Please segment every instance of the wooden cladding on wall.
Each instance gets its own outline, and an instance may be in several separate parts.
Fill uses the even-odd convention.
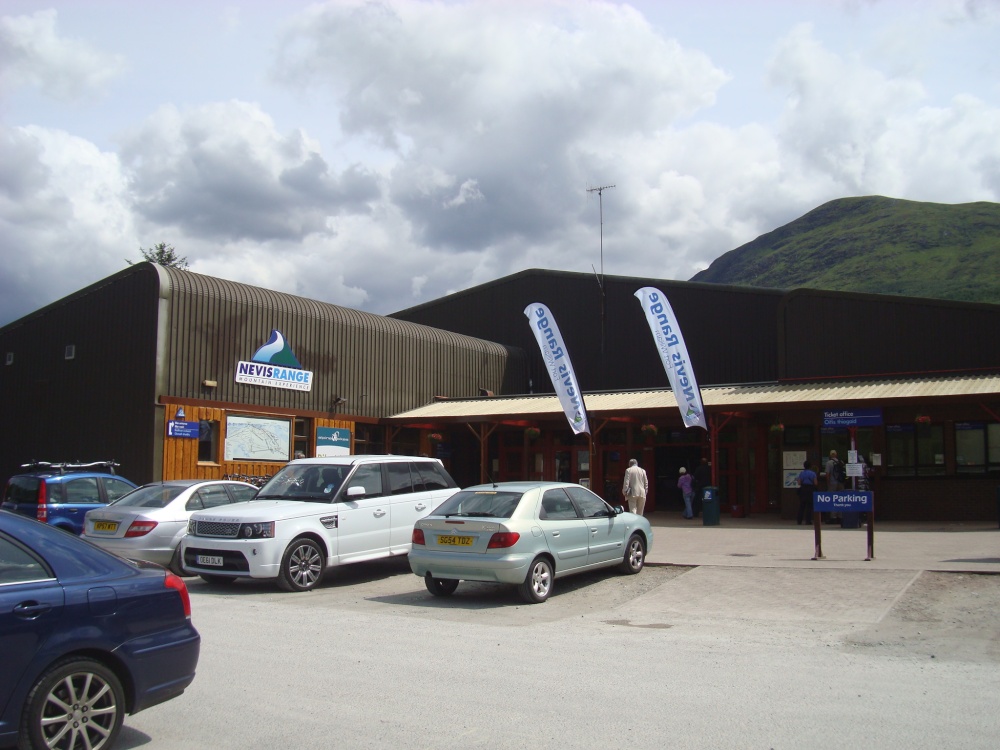
[[[218,441],[216,447],[216,460],[211,462],[199,461],[199,439],[164,436],[162,480],[183,479],[220,479],[228,475],[235,475],[251,477],[270,477],[285,465],[285,461],[223,461],[227,415],[248,415],[246,410],[230,410],[200,406],[196,404],[168,405],[167,421],[173,418],[179,405],[184,408],[184,421],[192,422],[208,421],[218,423]],[[319,427],[343,428],[350,430],[353,436],[356,423],[347,420],[318,418],[312,419],[313,433],[310,437],[311,455],[315,450],[315,430]],[[287,419],[291,422],[296,418],[292,415],[286,415]],[[293,448],[289,445],[289,456]],[[275,415],[260,415],[270,417]]]

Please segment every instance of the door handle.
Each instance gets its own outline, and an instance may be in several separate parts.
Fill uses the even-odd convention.
[[[23,619],[35,619],[41,615],[51,610],[51,605],[34,601],[29,601],[20,603],[14,607],[13,611],[16,616]]]
[[[387,514],[386,513],[385,511],[381,509],[376,509],[373,514],[376,518],[380,518]]]
[[[424,510],[427,506],[425,504],[421,503],[415,506],[416,510],[420,511]]]

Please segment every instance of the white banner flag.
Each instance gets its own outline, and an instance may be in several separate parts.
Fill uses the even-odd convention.
[[[707,430],[703,404],[685,343],[673,311],[664,294],[656,288],[644,287],[634,293],[642,305],[662,363],[677,401],[683,422],[688,427],[699,426]]]
[[[540,303],[532,303],[525,308],[524,313],[528,318],[553,385],[571,428],[575,434],[589,433],[588,421],[582,395],[562,337],[555,320],[546,306]]]

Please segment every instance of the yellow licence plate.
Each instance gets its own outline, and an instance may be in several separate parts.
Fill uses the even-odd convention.
[[[118,522],[98,521],[94,523],[94,530],[97,531],[113,532],[117,530],[118,526]]]
[[[472,536],[445,535],[443,536],[438,536],[438,544],[444,546],[472,546],[474,539]]]

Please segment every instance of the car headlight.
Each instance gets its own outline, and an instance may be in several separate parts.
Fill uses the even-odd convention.
[[[241,524],[238,534],[239,538],[244,539],[261,539],[274,537],[274,522],[248,523]]]

